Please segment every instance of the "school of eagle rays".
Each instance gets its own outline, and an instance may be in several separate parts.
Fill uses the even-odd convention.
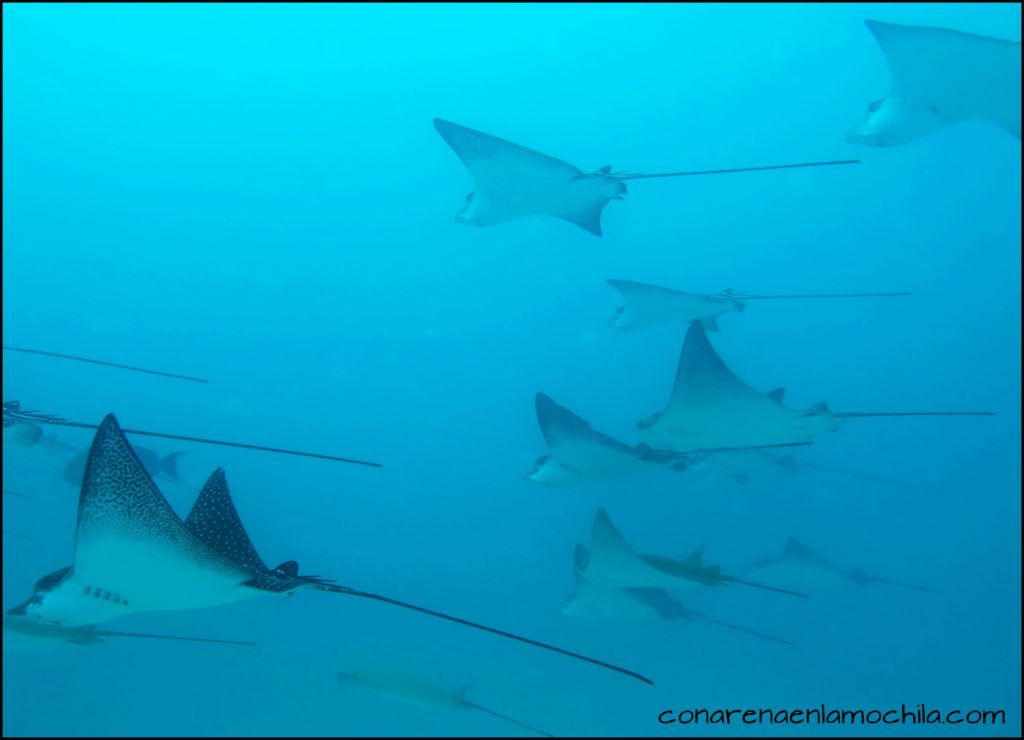
[[[302,572],[294,560],[270,568],[259,554],[237,512],[223,468],[212,471],[185,517],[174,511],[156,483],[179,484],[178,451],[163,456],[130,442],[128,436],[146,436],[377,467],[382,464],[324,451],[305,451],[163,431],[123,428],[112,413],[97,423],[65,419],[52,409],[28,410],[14,399],[4,402],[4,454],[19,447],[47,447],[55,454],[70,454],[63,476],[80,487],[71,564],[39,577],[30,595],[4,614],[4,655],[134,638],[255,647],[248,641],[105,629],[99,625],[132,613],[200,609],[262,596],[285,598],[303,592],[368,599],[452,622],[648,684],[655,683],[638,665],[627,667],[426,605]],[[636,409],[635,440],[621,440],[594,429],[588,420],[538,389],[533,406],[546,450],[524,477],[532,483],[557,488],[628,476],[687,474],[703,468],[742,485],[753,475],[810,470],[868,480],[880,485],[930,490],[916,482],[889,479],[865,470],[836,469],[807,461],[800,455],[822,435],[839,431],[843,424],[898,417],[967,417],[993,414],[969,409],[832,409],[824,400],[807,407],[788,405],[784,386],[758,390],[759,379],[740,379],[710,339],[754,304],[759,312],[771,301],[913,299],[909,291],[871,285],[859,292],[797,293],[746,293],[695,286],[662,286],[611,276],[606,282],[623,300],[607,325],[628,333],[667,323],[684,331],[677,366],[663,371],[673,384],[663,409]],[[560,608],[564,617],[616,623],[623,620],[702,621],[746,638],[771,642],[781,650],[797,648],[793,636],[770,634],[740,616],[694,610],[680,595],[690,589],[751,588],[766,598],[789,599],[795,609],[819,587],[889,587],[889,594],[928,594],[932,585],[907,583],[892,573],[867,574],[858,564],[826,557],[795,536],[737,573],[708,562],[695,524],[690,551],[670,554],[645,553],[642,532],[621,533],[607,510],[594,501],[590,542],[566,552],[565,569],[576,585]],[[960,121],[985,121],[1020,137],[1020,44],[951,30],[866,21],[888,64],[893,79],[889,94],[869,105],[866,119],[846,133],[848,142],[877,147],[903,146]],[[609,165],[589,173],[556,157],[438,117],[433,126],[464,166],[475,187],[454,221],[484,228],[535,215],[559,219],[602,237],[601,215],[608,204],[626,199],[627,182],[648,179],[749,173],[859,164],[856,160],[762,163],[747,167],[651,173],[615,172]],[[542,730],[422,678],[368,667],[338,672],[337,683],[437,708],[473,709],[540,734]],[[5,351],[95,364],[187,382],[209,383],[204,378],[58,352],[5,345]],[[93,430],[92,445],[80,450],[46,433],[48,426]],[[30,499],[31,492],[6,488],[5,499]],[[4,528],[4,538],[31,538],[31,533]]]

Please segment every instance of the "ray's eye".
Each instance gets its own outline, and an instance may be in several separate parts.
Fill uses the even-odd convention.
[[[868,105],[868,109],[867,109],[869,113],[873,113],[877,111],[881,106],[885,99],[886,98],[882,98],[872,102]]]
[[[468,203],[472,201],[474,197],[475,193],[474,192],[470,192],[470,193],[466,195],[465,200]]]

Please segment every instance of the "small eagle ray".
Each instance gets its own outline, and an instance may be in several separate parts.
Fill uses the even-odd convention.
[[[637,423],[638,434],[645,443],[658,449],[673,450],[689,449],[698,444],[704,447],[736,447],[809,441],[820,434],[836,431],[846,419],[873,417],[961,416],[993,416],[993,411],[896,411],[870,412],[832,411],[824,401],[803,410],[784,405],[784,390],[780,387],[766,394],[756,390],[734,374],[713,348],[700,321],[693,321],[688,328],[681,350],[674,384],[666,408]]]
[[[855,298],[909,296],[910,292],[821,293],[761,295],[737,292],[729,289],[713,294],[692,293],[639,282],[609,278],[606,283],[616,289],[627,302],[617,309],[609,322],[610,326],[626,331],[635,331],[666,323],[679,323],[688,324],[698,319],[708,333],[718,331],[717,319],[728,313],[745,311],[746,301],[760,300]]]
[[[863,568],[844,568],[835,564],[794,537],[789,537],[781,555],[758,559],[743,571],[749,574],[768,575],[791,582],[803,583],[810,579],[852,583],[861,586],[880,584],[921,592],[932,593],[932,589],[865,573]]]
[[[612,200],[623,200],[628,180],[719,174],[852,164],[857,164],[860,160],[844,160],[722,169],[648,174],[615,172],[608,165],[592,173],[586,173],[569,163],[503,139],[436,117],[434,127],[468,169],[477,189],[466,197],[467,205],[455,216],[458,223],[480,226],[491,226],[528,215],[548,215],[568,221],[597,236],[602,236],[601,217],[604,207]]]

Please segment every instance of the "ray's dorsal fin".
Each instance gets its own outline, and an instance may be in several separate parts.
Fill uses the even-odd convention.
[[[185,526],[199,539],[229,559],[256,573],[266,572],[268,568],[255,549],[241,521],[229,492],[223,468],[217,468],[203,487],[185,521]]]
[[[768,398],[781,404],[784,400],[785,390],[783,387],[773,389],[766,394]]]

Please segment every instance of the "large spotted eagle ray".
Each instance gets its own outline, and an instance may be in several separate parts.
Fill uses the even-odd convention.
[[[300,590],[314,590],[371,599],[406,608],[522,642],[622,673],[649,684],[654,683],[639,673],[532,639],[382,595],[343,586],[316,576],[300,575],[294,560],[270,569],[258,555],[240,521],[229,493],[223,470],[217,469],[203,488],[185,522],[173,511],[128,443],[113,414],[108,414],[96,431],[81,487],[73,563],[40,579],[29,599],[9,611],[7,616],[66,627],[96,624],[122,615],[150,611],[198,609],[266,595],[289,596]]]

